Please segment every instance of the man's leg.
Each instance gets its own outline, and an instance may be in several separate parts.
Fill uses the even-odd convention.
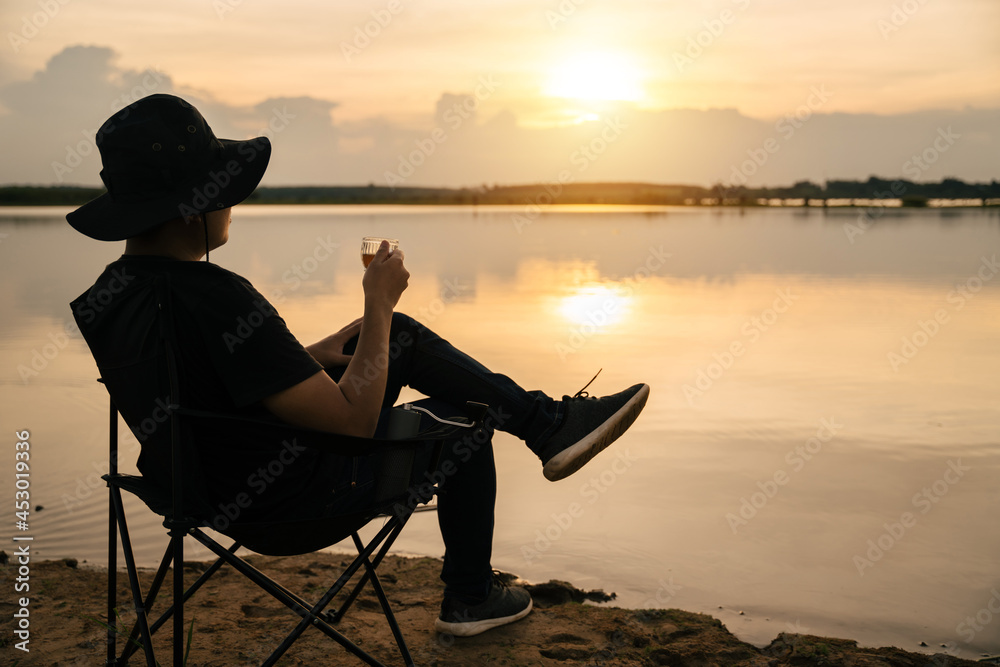
[[[461,439],[445,447],[438,465],[430,480],[439,483],[437,516],[442,537],[446,548],[441,578],[446,583],[445,596],[468,602],[479,602],[489,594],[492,578],[491,561],[497,481],[492,444],[493,430],[488,417],[482,428],[468,429]],[[436,399],[425,399],[413,403],[418,407],[425,408],[444,420],[464,416],[464,410]],[[422,432],[436,425],[430,416],[422,413],[420,428]]]
[[[490,405],[493,428],[510,433],[525,441],[532,450],[558,427],[562,420],[562,404],[540,391],[527,391],[507,376],[493,372],[417,321],[402,313],[394,313],[390,332],[387,388],[382,408],[391,407],[396,401],[402,386],[408,386],[432,398],[438,399],[461,408],[468,400]],[[345,344],[344,354],[354,354],[357,337]],[[343,368],[327,370],[336,381],[343,374]]]
[[[451,407],[460,409],[468,401],[486,403],[491,409],[482,443],[467,440],[445,452],[441,470],[453,463],[443,482],[439,505],[439,522],[447,550],[441,578],[446,582],[445,598],[435,627],[441,632],[468,636],[522,618],[532,610],[531,596],[522,588],[505,586],[493,578],[490,563],[496,484],[496,476],[490,437],[494,428],[519,436],[542,460],[545,476],[552,480],[560,479],[577,470],[624,431],[643,407],[649,387],[638,384],[614,396],[597,399],[580,394],[557,401],[540,391],[526,391],[505,375],[494,373],[410,317],[395,312],[390,332],[388,358],[371,360],[387,366],[388,378],[382,409],[392,408],[403,386],[409,386]],[[345,345],[344,353],[353,354],[357,343],[355,338]],[[327,370],[336,381],[342,376],[343,368]]]
[[[524,618],[532,609],[531,597],[525,589],[501,584],[494,578],[491,563],[496,487],[496,472],[491,440],[493,432],[488,416],[482,427],[474,430],[470,429],[458,440],[445,447],[438,465],[431,478],[439,484],[438,503],[438,521],[446,548],[441,577],[446,584],[440,615],[434,625],[439,632],[462,636],[469,636]],[[425,399],[414,403],[414,407],[424,408],[443,419],[462,417],[464,410],[435,399]],[[434,426],[434,419],[422,413],[421,430]]]
[[[383,406],[392,406],[402,386],[409,386],[429,396],[461,407],[469,400],[490,405],[494,428],[516,435],[541,459],[545,477],[555,482],[571,475],[618,438],[631,426],[645,405],[649,392],[648,385],[640,383],[615,394],[598,398],[590,397],[582,391],[557,401],[540,391],[527,391],[507,376],[493,372],[418,322],[401,313],[394,313],[390,334],[388,358],[371,361],[388,365],[388,380]],[[345,345],[345,353],[352,354],[356,344],[356,338]],[[328,370],[337,380],[344,369]]]

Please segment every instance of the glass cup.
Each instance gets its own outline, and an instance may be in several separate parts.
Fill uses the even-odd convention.
[[[399,241],[396,239],[389,239],[381,237],[374,237],[371,236],[362,238],[361,257],[364,268],[368,267],[379,248],[382,241],[385,240],[389,242],[390,252],[395,251],[399,246]]]

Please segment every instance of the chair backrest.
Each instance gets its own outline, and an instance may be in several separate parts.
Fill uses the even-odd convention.
[[[169,280],[165,275],[151,278],[131,278],[128,290],[119,290],[108,303],[95,302],[92,295],[86,293],[72,303],[74,317],[97,363],[103,383],[111,396],[115,406],[141,445],[137,466],[145,477],[165,491],[175,484],[179,502],[177,515],[205,511],[205,479],[197,462],[197,454],[188,447],[182,447],[176,422],[176,411],[181,399],[176,364],[176,343],[174,339]],[[127,328],[121,318],[95,316],[95,306],[101,311],[114,309],[127,314]],[[99,295],[110,290],[94,285]]]

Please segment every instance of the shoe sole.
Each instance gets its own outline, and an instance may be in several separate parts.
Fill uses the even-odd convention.
[[[435,630],[440,633],[464,637],[473,636],[494,628],[514,622],[523,618],[529,614],[533,607],[533,602],[529,599],[527,607],[516,614],[510,616],[473,621],[452,623],[444,621],[438,617],[435,622]]]
[[[649,395],[649,385],[643,384],[633,397],[603,423],[578,442],[562,451],[547,462],[543,468],[543,475],[550,481],[558,481],[572,475],[622,435],[633,424],[644,407]]]

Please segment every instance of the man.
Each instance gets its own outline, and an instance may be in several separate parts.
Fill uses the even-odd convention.
[[[553,482],[572,474],[624,432],[637,417],[648,397],[649,387],[641,383],[606,398],[589,398],[582,392],[558,401],[539,391],[526,391],[506,376],[492,372],[414,320],[393,310],[409,281],[403,253],[384,242],[363,275],[364,308],[362,317],[321,341],[303,348],[270,304],[244,278],[201,259],[228,240],[232,207],[250,196],[264,174],[272,149],[266,137],[242,141],[218,140],[200,113],[179,97],[157,94],[139,100],[106,121],[97,134],[107,192],[66,216],[76,230],[101,241],[127,240],[123,257],[109,265],[94,286],[73,302],[74,313],[122,415],[143,445],[137,466],[145,477],[169,485],[169,440],[154,415],[163,411],[165,365],[155,346],[157,309],[154,285],[169,284],[179,358],[181,403],[189,407],[280,420],[296,426],[365,437],[384,432],[386,416],[404,384],[427,395],[437,410],[457,410],[468,401],[484,402],[493,409],[484,445],[444,454],[456,471],[441,485],[438,517],[447,552],[441,576],[446,585],[437,630],[468,636],[524,617],[531,611],[531,596],[523,589],[500,584],[490,566],[496,481],[490,435],[494,427],[519,437],[541,459],[545,476]],[[283,452],[249,438],[199,452],[200,470],[220,507],[251,483],[263,486],[252,506],[241,509],[244,521],[294,516],[321,517],[346,512],[376,484],[371,471],[350,468],[342,458],[313,451],[304,454]],[[282,474],[259,480],[254,475],[281,456]]]

